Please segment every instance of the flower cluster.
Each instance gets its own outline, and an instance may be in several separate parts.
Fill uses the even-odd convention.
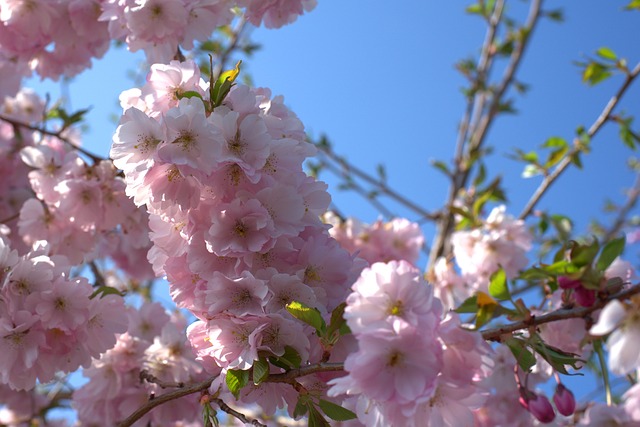
[[[125,332],[128,325],[123,317],[124,307],[122,298],[114,295],[100,296],[94,294],[86,278],[80,277],[72,278],[69,273],[71,266],[64,256],[47,256],[46,247],[18,257],[17,251],[11,249],[6,238],[0,237],[0,381],[15,389],[21,390],[33,388],[37,380],[44,382],[52,380],[57,371],[72,372],[81,366],[88,367],[93,359],[115,344],[115,334]]]
[[[128,195],[150,212],[151,239],[154,245],[148,256],[157,274],[167,276],[172,297],[179,307],[190,309],[200,320],[189,327],[189,337],[200,358],[211,372],[218,373],[220,369],[247,369],[263,355],[282,356],[287,349],[293,349],[304,363],[319,358],[322,352],[318,339],[286,311],[286,305],[293,301],[301,302],[326,314],[343,301],[359,270],[352,256],[330,237],[319,217],[330,201],[325,184],[308,177],[302,170],[302,161],[314,152],[313,146],[306,142],[302,123],[283,105],[281,96],[271,99],[268,90],[234,86],[220,105],[210,109],[209,91],[194,62],[172,63],[153,66],[144,88],[124,93],[121,99],[125,112],[115,135],[111,153],[115,165],[124,171]],[[265,386],[243,400],[274,398],[274,394],[264,393]],[[182,97],[185,92],[199,96]],[[272,405],[282,407],[284,402]]]
[[[365,224],[354,218],[350,218],[344,221],[331,212],[327,212],[324,216],[324,220],[333,226],[329,231],[331,236],[339,242],[341,246],[371,264],[378,262],[388,262],[394,260],[404,260],[415,265],[417,262],[424,243],[424,237],[419,225],[403,218],[397,218],[387,222],[380,220],[371,225]]]
[[[277,28],[294,21],[298,16],[315,8],[316,0],[125,0],[31,0],[27,1],[3,0],[0,5],[0,95],[13,94],[19,89],[21,77],[35,70],[41,77],[57,79],[61,76],[73,76],[91,66],[91,58],[101,58],[107,51],[112,40],[125,42],[131,51],[144,50],[150,63],[168,61],[175,56],[180,46],[192,50],[195,41],[205,41],[217,27],[230,24],[234,17],[232,10],[237,7],[246,8],[246,18],[256,26],[263,22],[267,28]]]
[[[420,272],[405,261],[377,263],[362,272],[347,300],[345,318],[357,341],[358,349],[347,356],[345,363],[346,376],[332,380],[329,394],[333,396],[346,395],[358,398],[352,404],[362,422],[369,426],[398,425],[473,425],[474,416],[472,411],[480,407],[488,395],[480,381],[488,374],[490,349],[479,335],[462,330],[456,314],[450,314],[443,319],[442,306],[439,300],[433,297],[433,289],[420,276]]]
[[[460,269],[465,283],[474,289],[487,292],[490,276],[502,267],[509,279],[514,278],[527,264],[526,252],[532,248],[532,237],[522,220],[517,220],[506,214],[506,206],[495,207],[480,228],[468,231],[460,231],[453,233],[452,238],[453,251],[456,262]]]
[[[202,367],[194,360],[194,355],[184,334],[185,320],[177,314],[169,317],[158,303],[146,303],[138,310],[130,308],[129,313],[130,328],[127,333],[120,335],[116,344],[89,368],[84,370],[84,375],[89,378],[89,382],[74,392],[74,404],[77,408],[79,420],[85,425],[116,425],[145,403],[150,395],[162,393],[162,388],[176,387],[180,385],[202,380]],[[192,422],[198,419],[198,398],[187,397],[172,401],[142,418],[138,425],[148,425],[177,426],[184,422]]]

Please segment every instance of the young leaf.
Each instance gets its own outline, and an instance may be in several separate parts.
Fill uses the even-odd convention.
[[[342,325],[347,324],[343,317],[344,311],[346,307],[346,302],[342,302],[332,311],[329,325],[326,332],[327,337],[331,338],[335,331],[340,331]]]
[[[453,311],[460,314],[465,313],[476,313],[478,309],[478,304],[477,299],[479,298],[475,295],[473,296],[468,298],[463,302],[461,303],[459,307],[454,310]]]
[[[297,301],[292,301],[291,303],[287,304],[286,309],[294,317],[315,328],[319,336],[324,336],[326,329],[326,324],[320,312],[315,308],[309,307],[302,303]]]
[[[296,418],[304,416],[308,411],[308,400],[306,396],[300,395],[294,409],[293,417]]]
[[[597,55],[602,58],[606,60],[615,61],[617,60],[617,57],[615,53],[609,48],[605,47],[600,47],[596,52]]]
[[[528,350],[524,341],[513,337],[506,340],[505,342],[511,351],[514,356],[520,367],[524,372],[528,372],[536,363],[536,359],[533,353]]]
[[[233,370],[228,370],[225,378],[226,384],[230,391],[234,396],[237,400],[239,398],[239,394],[241,389],[247,385],[249,381],[249,370]]]
[[[275,356],[269,357],[269,361],[274,365],[282,368],[286,370],[289,370],[293,368],[299,368],[302,360],[299,354],[296,349],[290,346],[285,346],[285,353],[281,356]]]
[[[323,412],[330,418],[336,421],[345,421],[356,418],[356,414],[349,410],[343,407],[327,400],[319,399],[319,405]]]
[[[331,427],[329,423],[315,407],[312,403],[308,405],[309,412],[308,427]]]
[[[506,300],[511,298],[510,293],[508,288],[508,284],[506,274],[503,268],[501,268],[493,274],[490,279],[489,290],[490,295],[499,300]]]
[[[257,385],[263,382],[268,378],[269,374],[269,365],[267,361],[263,359],[258,360],[254,361],[253,368],[253,381],[255,385]]]
[[[624,236],[619,238],[614,239],[609,242],[604,246],[600,255],[597,260],[596,265],[597,270],[604,272],[613,262],[617,257],[621,255],[624,249],[626,240]]]
[[[223,101],[233,85],[240,71],[240,65],[243,61],[238,61],[234,69],[223,72],[219,77],[210,91],[211,102],[212,102],[214,108],[222,104]]]

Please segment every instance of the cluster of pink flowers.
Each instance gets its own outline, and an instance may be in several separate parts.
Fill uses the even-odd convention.
[[[379,262],[388,262],[394,260],[404,260],[416,265],[424,242],[424,237],[419,225],[403,218],[397,218],[387,222],[379,220],[372,224],[365,224],[354,218],[349,218],[344,221],[329,211],[324,216],[325,221],[333,226],[329,231],[331,236],[339,242],[343,248],[372,264]]]
[[[235,86],[222,104],[211,111],[204,107],[209,102],[207,86],[193,61],[152,66],[145,88],[124,93],[121,99],[125,112],[115,135],[111,154],[115,165],[124,171],[128,193],[139,206],[145,205],[150,213],[151,238],[154,245],[148,256],[157,274],[167,276],[172,296],[178,306],[190,310],[201,319],[189,327],[189,339],[209,372],[217,374],[222,369],[247,369],[262,355],[282,356],[287,347],[294,349],[304,362],[319,361],[322,351],[318,338],[287,312],[285,306],[292,301],[299,301],[326,314],[343,301],[360,268],[351,255],[329,236],[319,217],[330,203],[326,185],[307,176],[302,169],[302,161],[314,152],[313,146],[306,142],[302,123],[283,105],[281,96],[271,100],[269,90]],[[260,385],[242,401],[279,398],[283,393],[264,393],[270,387],[293,390],[289,385]],[[194,91],[200,95],[180,99],[180,94]],[[284,400],[274,405],[265,403],[268,407],[283,407]]]
[[[345,318],[358,343],[358,349],[347,356],[344,367],[348,375],[332,380],[331,396],[355,396],[355,401],[346,401],[357,413],[359,420],[369,426],[402,425],[407,426],[430,425],[474,425],[474,410],[479,408],[487,398],[488,391],[481,383],[489,372],[491,349],[478,334],[461,329],[459,319],[452,313],[443,318],[442,304],[433,295],[432,287],[421,278],[420,272],[405,261],[393,261],[389,263],[377,263],[364,270],[353,287],[353,293],[348,296]]]
[[[22,256],[10,247],[7,239],[0,236],[0,381],[16,390],[32,389],[37,381],[44,382],[52,380],[58,371],[73,372],[81,366],[88,367],[93,359],[115,344],[115,334],[125,332],[128,324],[123,320],[124,306],[122,298],[114,295],[93,295],[93,290],[85,277],[72,277],[69,273],[71,266],[64,256],[48,256],[46,246]]]
[[[127,333],[120,335],[115,346],[105,353],[89,368],[84,370],[84,375],[89,378],[89,382],[74,392],[73,401],[78,413],[79,421],[86,425],[116,425],[148,401],[150,395],[164,393],[163,388],[174,387],[203,380],[201,366],[195,360],[193,352],[184,334],[185,319],[177,314],[169,317],[158,303],[145,303],[138,311],[130,307],[129,314],[130,326]],[[193,423],[200,418],[198,398],[190,396],[169,402],[142,418],[136,425],[182,426],[189,422]]]
[[[532,247],[532,237],[522,220],[517,220],[506,214],[506,206],[500,206],[494,208],[481,227],[468,231],[460,231],[453,233],[452,238],[453,251],[456,262],[460,269],[464,282],[474,290],[480,290],[486,292],[491,275],[503,267],[508,279],[516,277],[520,270],[524,269],[528,262],[526,254]]]
[[[277,28],[294,21],[298,16],[315,8],[315,0],[67,0],[1,0],[0,5],[0,78],[0,94],[14,94],[18,89],[21,78],[34,70],[42,77],[56,79],[62,76],[73,76],[91,66],[91,58],[101,58],[107,51],[112,40],[124,41],[131,51],[144,50],[150,63],[168,61],[175,56],[180,46],[192,50],[195,41],[205,41],[217,27],[230,24],[235,16],[232,11],[234,7],[246,8],[246,17],[253,25],[259,25],[263,22],[267,28]]]

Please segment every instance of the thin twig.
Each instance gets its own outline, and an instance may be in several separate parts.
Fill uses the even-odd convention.
[[[222,411],[238,419],[244,423],[253,425],[257,427],[268,427],[262,423],[255,419],[252,419],[228,406],[224,401],[218,398],[214,398],[210,400],[215,402]]]
[[[226,64],[230,57],[233,52],[238,48],[238,44],[240,40],[240,36],[246,26],[247,22],[243,14],[239,19],[239,20],[236,26],[232,31],[230,42],[226,49],[219,55],[217,63],[214,70],[212,70],[212,75],[217,79],[221,72],[226,68]]]
[[[367,202],[371,203],[373,207],[383,215],[388,218],[393,218],[395,215],[387,207],[374,197],[371,197],[363,187],[359,185],[354,181],[348,179],[348,175],[333,164],[328,162],[322,161],[322,166],[337,176],[341,176],[345,178],[350,189],[354,191],[364,198]]]
[[[209,388],[212,382],[217,377],[212,377],[204,381],[195,384],[189,385],[179,389],[156,396],[141,407],[119,424],[118,427],[130,427],[138,420],[154,408],[165,403],[188,395],[203,391]]]
[[[514,81],[518,69],[529,41],[539,19],[543,0],[534,0],[530,8],[529,13],[524,25],[521,29],[521,38],[514,48],[497,89],[492,93],[490,106],[485,107],[486,97],[485,91],[479,92],[475,94],[472,109],[467,106],[459,132],[456,147],[456,153],[454,161],[455,167],[445,206],[448,212],[441,216],[431,249],[427,271],[433,268],[437,259],[442,256],[446,256],[450,251],[450,237],[455,225],[454,213],[450,211],[454,205],[460,191],[467,185],[472,169],[471,165],[464,157],[480,150],[491,126],[500,110],[503,97]],[[502,3],[497,3],[488,26],[487,33],[479,61],[478,72],[474,85],[478,87],[487,86],[487,78],[485,74],[490,71],[493,45],[493,41],[499,20],[502,15]]]
[[[206,390],[217,377],[212,377],[204,381],[190,385],[186,385],[173,391],[154,397],[119,424],[118,427],[129,427],[143,416],[154,408],[164,403],[192,394]],[[270,375],[265,382],[292,383],[297,378],[320,372],[338,372],[343,370],[343,363],[321,363],[306,366],[288,371],[282,374]],[[146,375],[144,379],[150,379]]]
[[[102,157],[92,153],[77,145],[68,138],[62,135],[62,134],[65,129],[58,131],[51,131],[44,128],[19,121],[3,115],[0,115],[0,120],[4,121],[13,125],[14,126],[25,128],[34,131],[36,131],[44,135],[52,136],[57,138],[64,142],[73,148],[91,159],[95,163],[108,159]]]
[[[431,220],[435,220],[439,218],[439,214],[430,212],[390,188],[383,182],[374,178],[370,175],[355,166],[351,164],[343,158],[337,155],[329,148],[318,145],[315,146],[331,160],[339,164],[344,171],[344,174],[353,175],[374,186],[377,190],[411,210],[417,214],[422,218]]]
[[[634,184],[633,188],[630,189],[627,194],[627,200],[624,206],[619,210],[615,220],[611,227],[606,232],[603,238],[603,242],[608,242],[620,232],[626,221],[628,215],[633,208],[637,205],[638,199],[640,196],[640,175],[637,175]]]
[[[592,307],[586,307],[563,308],[538,316],[532,316],[528,319],[516,322],[491,329],[481,331],[483,338],[488,341],[500,341],[502,336],[520,330],[555,321],[573,318],[584,318],[593,312],[602,308],[609,302],[613,300],[625,300],[630,298],[635,295],[640,293],[640,285],[637,284],[630,288],[613,295],[597,300]]]
[[[558,164],[554,170],[548,175],[543,180],[530,199],[520,215],[518,219],[525,219],[533,210],[536,205],[549,188],[565,170],[569,167],[573,160],[574,156],[578,155],[582,148],[582,144],[577,136],[573,142],[573,147]],[[623,83],[616,93],[609,101],[601,113],[588,130],[586,135],[589,139],[593,138],[611,116],[614,109],[640,72],[640,63],[638,63],[632,71],[628,73]]]

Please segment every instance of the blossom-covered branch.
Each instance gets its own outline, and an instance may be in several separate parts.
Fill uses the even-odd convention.
[[[503,335],[510,334],[516,331],[564,319],[581,318],[585,318],[593,312],[602,308],[609,302],[615,300],[626,300],[640,293],[640,284],[636,284],[630,288],[617,293],[597,300],[592,306],[586,307],[579,306],[568,308],[563,308],[544,314],[537,316],[533,315],[528,319],[490,329],[485,330],[481,332],[484,339],[490,341],[501,341]]]

